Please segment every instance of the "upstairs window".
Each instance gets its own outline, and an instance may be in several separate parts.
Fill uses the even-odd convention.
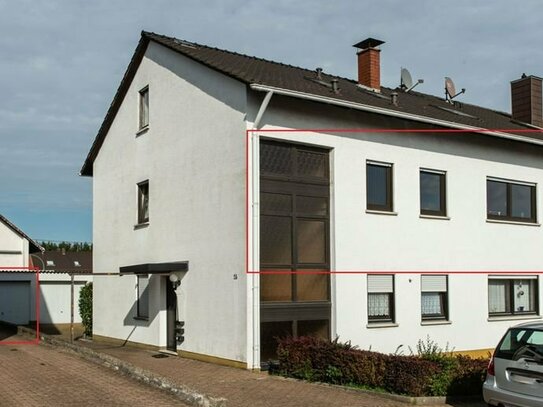
[[[487,219],[504,220],[532,223],[536,223],[536,189],[535,184],[524,183],[520,182],[513,182],[490,178],[487,178]]]
[[[138,184],[138,224],[141,224],[149,222],[149,181],[145,181]]]
[[[446,185],[445,172],[432,170],[420,169],[420,212],[422,215],[441,216],[446,216]]]
[[[374,210],[392,212],[393,208],[392,193],[392,164],[383,163],[368,161],[366,165],[367,210]]]
[[[149,126],[149,87],[147,86],[139,91],[139,130],[143,129]]]

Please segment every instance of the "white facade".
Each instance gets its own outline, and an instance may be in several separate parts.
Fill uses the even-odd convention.
[[[331,148],[331,255],[332,269],[339,272],[332,277],[332,335],[363,348],[384,352],[409,351],[408,347],[414,349],[419,339],[425,340],[428,336],[443,347],[448,346],[458,351],[493,348],[507,327],[539,316],[488,318],[488,276],[495,272],[511,272],[510,276],[536,275],[543,263],[543,255],[538,248],[543,244],[543,234],[539,225],[487,222],[486,179],[492,177],[541,184],[543,180],[543,167],[538,150],[500,140],[485,140],[485,136],[437,133],[429,134],[357,132],[335,135],[316,132],[266,132],[266,130],[320,128],[331,129],[392,129],[405,127],[399,120],[382,118],[308,103],[272,99],[264,118],[265,124],[252,140],[262,137]],[[367,275],[370,271],[411,273],[395,275],[395,323],[368,324],[367,307]],[[393,164],[393,215],[377,214],[366,210],[366,161],[379,161]],[[447,321],[421,322],[421,276],[417,272],[450,273],[448,294],[449,316]],[[447,183],[447,219],[437,219],[420,216],[419,169],[445,170]],[[537,188],[537,212],[539,221],[543,208],[541,191]],[[258,178],[258,165],[253,165],[251,176]],[[252,260],[253,270],[259,270],[258,261]],[[412,128],[424,129],[428,126],[412,124]],[[258,228],[252,228],[254,235],[258,235]],[[539,278],[539,293],[543,286]]]
[[[246,345],[246,280],[244,270],[245,169],[244,144],[246,97],[243,85],[155,44],[151,43],[94,164],[93,188],[94,200],[93,234],[94,269],[95,273],[118,272],[121,266],[169,261],[189,261],[189,269],[177,291],[179,320],[185,321],[186,340],[178,349],[240,361],[245,361]],[[94,276],[94,334],[163,347],[166,347],[165,277],[157,276],[150,277],[150,315],[147,321],[134,319],[137,297],[136,276]],[[150,192],[149,226],[135,229],[137,221],[137,183],[148,179]],[[149,85],[150,123],[147,131],[138,135],[138,91]]]
[[[242,84],[151,41],[93,166],[94,190],[94,272],[118,274],[120,266],[189,260],[189,269],[177,290],[178,319],[185,322],[185,339],[177,349],[247,363],[248,368],[259,367],[259,274],[246,274],[246,237],[248,241],[248,270],[259,271],[258,146],[259,138],[277,139],[329,148],[331,180],[331,269],[342,273],[331,275],[332,335],[366,349],[388,352],[415,347],[417,340],[428,337],[458,351],[492,348],[507,327],[518,322],[518,317],[488,318],[488,276],[495,271],[536,275],[533,271],[541,270],[543,235],[540,226],[486,221],[486,179],[490,177],[536,183],[538,220],[543,212],[540,188],[543,178],[539,148],[474,134],[427,134],[359,132],[335,134],[312,131],[296,132],[269,132],[265,130],[362,128],[366,129],[423,128],[416,123],[273,95],[257,132],[250,132],[263,98]],[[149,284],[150,311],[148,320],[135,319],[137,303],[136,277],[132,275],[94,276],[94,335],[166,347],[166,277],[153,275]],[[369,325],[367,313],[367,273],[373,271],[405,272],[395,276],[395,323]],[[366,212],[366,160],[393,163],[393,215]],[[448,273],[449,320],[429,323],[421,321],[421,272]],[[421,168],[446,171],[447,218],[420,217],[419,173]],[[137,183],[149,180],[149,224],[137,226]],[[149,129],[138,132],[138,93],[149,86]],[[248,207],[248,236],[246,236],[246,203]]]

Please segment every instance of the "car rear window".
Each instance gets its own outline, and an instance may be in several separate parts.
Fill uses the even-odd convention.
[[[517,359],[524,354],[523,349],[529,348],[531,356],[539,359],[539,354],[542,360],[543,358],[543,331],[529,328],[511,328],[505,335],[499,344],[495,353],[495,357],[508,360]]]

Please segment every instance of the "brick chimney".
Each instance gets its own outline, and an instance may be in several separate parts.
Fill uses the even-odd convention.
[[[372,38],[368,38],[354,45],[354,47],[361,50],[357,52],[358,60],[358,81],[359,85],[369,88],[378,92],[380,92],[380,53],[381,51],[378,47],[385,42],[383,41]]]
[[[524,73],[520,79],[511,82],[512,117],[515,120],[543,128],[542,85],[542,78],[534,76],[526,76]]]

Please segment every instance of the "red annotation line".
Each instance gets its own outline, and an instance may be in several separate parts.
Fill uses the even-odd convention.
[[[457,133],[461,134],[476,133],[507,133],[514,136],[523,133],[541,133],[543,136],[543,129],[493,129],[483,128],[461,129],[393,129],[357,128],[332,129],[320,128],[306,128],[304,129],[246,129],[245,134],[245,167],[246,174],[245,185],[246,189],[245,194],[245,270],[247,274],[361,274],[477,274],[519,274],[543,274],[543,270],[533,270],[535,271],[521,270],[508,271],[500,270],[467,270],[449,271],[445,270],[427,271],[405,271],[341,270],[322,271],[284,270],[268,270],[260,271],[250,270],[250,246],[249,241],[250,231],[249,216],[250,212],[249,191],[250,184],[252,180],[249,168],[250,163],[249,152],[249,146],[250,136],[255,133],[298,133],[296,132],[323,133],[360,133]]]

